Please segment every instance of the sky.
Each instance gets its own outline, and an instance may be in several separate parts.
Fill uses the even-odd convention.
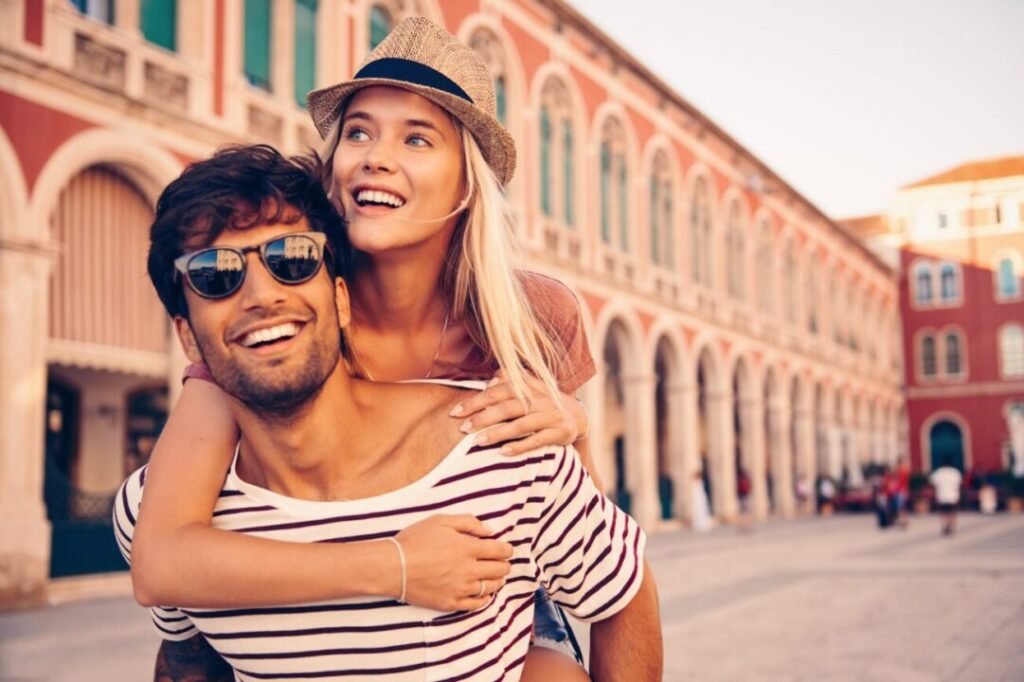
[[[570,0],[572,5],[797,190],[834,219],[884,212],[897,188],[971,160],[1024,154],[1024,0],[602,0]]]

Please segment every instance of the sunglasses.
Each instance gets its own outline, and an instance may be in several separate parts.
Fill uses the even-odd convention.
[[[289,285],[296,285],[308,281],[316,275],[322,265],[326,243],[326,234],[319,232],[301,232],[282,235],[257,245],[243,247],[215,246],[184,255],[174,260],[175,267],[195,293],[205,298],[218,299],[232,295],[243,285],[247,271],[247,253],[258,252],[262,262],[270,274],[279,282]]]

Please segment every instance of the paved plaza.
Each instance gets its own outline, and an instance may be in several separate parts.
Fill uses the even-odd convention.
[[[746,534],[722,527],[702,536],[680,530],[652,536],[648,554],[658,578],[666,643],[666,681],[917,681],[1024,682],[1024,515],[985,517],[966,515],[955,538],[941,538],[936,517],[912,517],[909,530],[878,531],[871,515],[767,523]],[[127,598],[72,603],[40,610],[0,614],[0,680],[7,682],[112,682],[148,680],[157,643],[144,612]]]

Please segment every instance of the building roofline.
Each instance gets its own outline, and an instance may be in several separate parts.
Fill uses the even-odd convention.
[[[783,187],[814,214],[833,227],[838,234],[887,274],[894,274],[894,270],[886,264],[858,238],[832,218],[775,172],[744,146],[704,114],[617,42],[565,0],[536,0],[541,4],[550,8],[559,18],[572,23],[575,28],[606,47],[615,59],[624,64],[643,80],[649,82],[659,93],[733,148],[762,173],[775,183]]]

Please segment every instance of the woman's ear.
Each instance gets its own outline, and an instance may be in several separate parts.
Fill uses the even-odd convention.
[[[335,301],[338,318],[339,326],[342,329],[346,328],[351,322],[351,307],[348,289],[345,280],[340,277],[335,277]]]

